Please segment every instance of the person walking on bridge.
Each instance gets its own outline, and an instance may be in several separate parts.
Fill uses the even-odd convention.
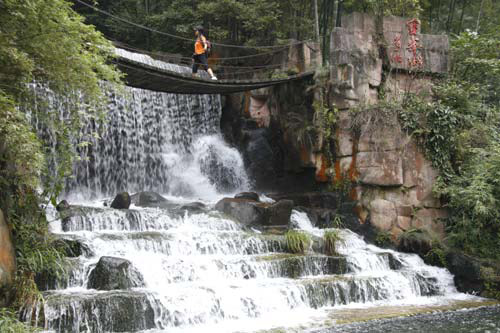
[[[210,74],[212,80],[217,80],[217,77],[213,73],[212,69],[208,65],[208,43],[206,37],[204,36],[204,32],[203,27],[199,26],[194,28],[196,39],[195,46],[194,44],[193,64],[192,69],[193,77],[197,76],[198,67],[200,66]]]

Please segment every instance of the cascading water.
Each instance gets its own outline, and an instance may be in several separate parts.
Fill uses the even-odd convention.
[[[66,194],[83,198],[93,198],[113,195],[121,191],[136,192],[140,190],[150,190],[173,195],[207,198],[213,197],[217,192],[230,192],[246,187],[248,183],[241,158],[237,151],[226,144],[220,134],[219,125],[221,110],[220,95],[180,95],[155,92],[127,87],[124,93],[108,92],[109,98],[106,122],[102,123],[90,119],[73,140],[80,158],[74,165],[73,177],[67,180]],[[43,100],[48,102],[48,108],[62,117],[66,115],[66,104],[62,103],[45,88],[37,86],[33,90]],[[55,135],[34,119],[39,133],[52,143],[54,152],[57,142]],[[57,164],[55,153],[52,164]],[[91,144],[81,145],[82,140]]]
[[[213,201],[204,212],[191,212],[179,208],[189,198],[213,198],[219,193],[244,189],[248,186],[241,158],[237,151],[225,145],[218,132],[220,101],[218,96],[182,96],[129,89],[129,97],[114,96],[109,107],[109,122],[98,130],[104,140],[93,142],[92,146],[81,151],[82,156],[92,157],[75,165],[75,178],[68,186],[69,193],[82,194],[85,198],[113,194],[118,191],[156,190],[171,195],[172,209],[143,208],[132,206],[131,210],[117,210],[105,207],[98,200],[90,207],[77,207],[62,221],[55,217],[51,225],[54,235],[81,244],[79,253],[69,261],[68,276],[48,283],[44,304],[27,313],[48,329],[60,332],[128,332],[132,331],[171,332],[238,332],[285,327],[306,327],[325,320],[330,309],[354,305],[373,306],[381,304],[425,304],[466,297],[456,293],[452,277],[447,270],[426,265],[418,256],[382,249],[365,243],[361,237],[347,230],[336,230],[341,240],[335,243],[337,256],[330,256],[310,250],[307,255],[288,254],[284,236],[253,231],[213,210]],[[92,287],[92,275],[102,257],[124,258],[129,261],[135,273],[126,275],[134,282],[130,287],[113,290],[98,290]],[[318,242],[325,231],[313,227],[306,214],[293,211],[291,224],[309,234]]]

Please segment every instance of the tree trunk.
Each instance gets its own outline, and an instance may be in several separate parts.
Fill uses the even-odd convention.
[[[482,0],[481,3],[480,8],[477,19],[476,28],[476,32],[478,32],[480,27],[480,21],[482,14],[482,12],[484,4],[484,0]]]
[[[457,32],[458,33],[462,32],[463,23],[464,15],[465,10],[467,2],[466,0],[462,0],[462,7],[460,21],[459,26]]]
[[[336,27],[340,27],[341,25],[341,21],[343,0],[338,0],[337,12],[336,19]]]
[[[318,44],[319,47],[320,41],[319,22],[318,11],[318,5],[317,0],[314,0],[314,9],[315,23],[315,27],[316,41]]]
[[[446,25],[446,32],[449,33],[451,29],[451,25],[453,20],[456,0],[452,0],[450,1],[448,17]]]

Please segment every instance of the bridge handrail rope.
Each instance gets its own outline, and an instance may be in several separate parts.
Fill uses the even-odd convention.
[[[198,79],[194,79],[189,75],[182,73],[175,72],[156,67],[151,65],[129,59],[126,59],[124,64],[123,59],[119,62],[120,66],[137,70],[137,64],[141,66],[140,71],[155,76],[159,77],[163,77],[166,75],[190,81],[195,80],[206,85],[213,85],[217,86],[226,85],[246,85],[259,84],[264,86],[270,83],[279,83],[287,81],[299,79],[306,76],[311,76],[314,72],[305,72],[297,74],[290,75],[285,78],[272,78],[265,80],[225,80],[217,81]],[[129,65],[125,63],[131,63]]]
[[[184,74],[155,66],[151,64],[127,58],[121,58],[123,63],[123,60],[130,63],[135,63],[139,64],[143,67],[145,67],[156,70],[161,71],[165,73],[169,72],[176,76],[191,77],[191,75]],[[264,66],[260,68],[255,68],[251,70],[245,71],[240,71],[232,73],[225,73],[217,74],[221,77],[234,77],[238,75],[245,74],[254,73],[257,71],[263,71],[268,69],[277,68],[274,66],[283,66],[280,64],[275,65],[270,65]],[[280,78],[274,78],[276,79],[269,78],[268,81],[283,80],[287,79],[282,77]],[[301,74],[287,74],[287,78],[295,77]],[[239,80],[237,81],[252,82],[257,82],[260,80]],[[128,67],[122,63],[121,63],[122,66]],[[288,62],[291,63],[298,63],[296,62]],[[174,63],[174,65],[180,65],[178,64]],[[238,65],[234,67],[239,68]],[[202,80],[204,79],[200,78]],[[182,65],[186,64],[181,64]]]
[[[113,18],[127,24],[132,25],[145,30],[178,39],[183,40],[190,43],[194,42],[194,39],[189,38],[176,35],[162,31],[131,21],[108,12],[86,2],[81,0],[74,0],[77,2],[85,6],[105,15]],[[218,43],[213,42],[210,44],[226,47],[246,49],[270,49],[287,47],[300,44],[306,41],[299,41],[295,42],[282,45],[277,45],[255,46],[249,46],[228,44]]]
[[[272,51],[249,55],[240,56],[226,57],[219,57],[215,58],[219,61],[230,60],[235,60],[251,58],[259,57],[264,55],[275,54],[287,50],[290,46],[282,46],[281,48]],[[120,47],[134,51],[151,55],[159,56],[164,57],[169,54],[157,52],[152,51],[148,51],[136,48],[120,41],[116,41]],[[171,54],[172,58],[188,59],[192,59],[191,57],[175,56]]]
[[[178,64],[189,65],[193,59],[190,57],[178,56],[149,51],[144,50],[133,47],[119,41],[118,47],[123,49],[137,52],[142,54],[146,54],[151,56],[155,56],[161,58],[167,58],[173,63]],[[251,66],[229,65],[222,65],[218,63],[214,65],[218,68],[236,69],[240,68],[245,69],[251,69],[255,70],[260,69],[269,69],[283,67],[284,64],[279,64],[259,65]],[[302,63],[301,61],[288,61],[285,65],[296,64]],[[222,58],[213,58],[218,61]],[[180,62],[176,62],[174,61],[180,59]],[[182,60],[187,61],[183,63]],[[165,61],[160,59],[158,60]]]

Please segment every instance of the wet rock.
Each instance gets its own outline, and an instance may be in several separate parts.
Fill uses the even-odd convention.
[[[16,270],[16,265],[15,254],[10,231],[3,214],[2,210],[0,210],[0,308],[9,305],[12,295],[13,290],[12,290],[14,278]]]
[[[414,230],[414,231],[401,234],[399,239],[398,250],[404,252],[414,253],[418,254],[423,257],[431,250],[432,246],[432,238],[428,232],[424,230]]]
[[[76,278],[73,274],[78,268],[81,264],[77,258],[67,258],[63,263],[66,274],[56,274],[52,272],[45,271],[35,275],[35,282],[39,291],[43,291],[61,289],[65,289],[69,287],[69,283],[71,278]]]
[[[149,191],[141,192],[134,194],[131,198],[133,203],[138,206],[142,207],[159,208],[163,208],[165,209],[172,208],[174,205],[165,198],[159,194],[155,192]]]
[[[191,213],[201,213],[205,211],[206,209],[206,205],[200,202],[192,202],[194,203],[189,203],[181,206],[180,209],[182,211],[187,211]]]
[[[279,260],[281,268],[281,272],[284,277],[296,278],[305,276],[343,274],[348,273],[349,271],[346,259],[342,257],[324,256],[316,256],[310,255],[308,256],[294,256]]]
[[[479,293],[484,290],[484,282],[481,275],[481,264],[478,260],[457,251],[451,251],[446,256],[446,263],[449,270],[454,276],[454,281],[459,291],[471,293]]]
[[[90,207],[80,206],[76,206],[70,205],[69,207],[59,212],[59,216],[62,221],[61,225],[64,232],[72,231],[76,231],[75,226],[83,224],[89,216],[90,216],[104,212],[105,210],[101,208]]]
[[[68,294],[64,295],[48,293],[45,294],[45,311],[49,311],[53,314],[47,321],[47,329],[62,332],[136,332],[156,328],[154,311],[155,307],[159,310],[164,311],[159,303],[151,300],[146,294],[133,291],[111,291],[113,292],[99,293],[91,295],[79,294]]]
[[[126,289],[137,287],[143,287],[144,283],[142,275],[133,267],[131,262],[125,259],[105,256],[100,258],[100,259],[96,266],[89,276],[88,288],[91,289],[105,290]]]
[[[295,205],[310,208],[337,209],[342,201],[341,195],[336,192],[306,192],[302,193],[290,193],[268,194],[269,197],[275,200],[292,200]]]
[[[269,219],[267,224],[272,225],[288,225],[293,207],[294,207],[294,202],[290,200],[281,200],[273,204],[268,207],[269,215]]]
[[[257,193],[253,192],[242,192],[237,194],[236,194],[234,198],[239,199],[246,199],[255,201],[259,202],[260,200],[259,196]]]
[[[273,204],[265,203],[260,203],[253,200],[246,199],[224,198],[216,204],[215,209],[228,215],[234,218],[245,225],[258,225],[262,226],[277,225],[288,225],[293,207],[293,202],[289,200],[282,200]]]
[[[267,224],[268,216],[265,205],[261,205],[252,200],[245,199],[225,198],[216,203],[215,209],[230,216],[234,218],[240,222],[246,225],[260,225]]]
[[[66,256],[70,258],[75,258],[81,256],[90,257],[93,255],[93,251],[89,247],[88,245],[79,240],[75,239],[56,239],[57,246],[63,248]]]
[[[56,206],[56,210],[59,212],[61,212],[70,208],[70,204],[65,200],[63,200]]]
[[[110,206],[111,208],[118,209],[128,209],[130,206],[131,202],[131,198],[128,192],[122,192],[118,194],[117,194]]]

